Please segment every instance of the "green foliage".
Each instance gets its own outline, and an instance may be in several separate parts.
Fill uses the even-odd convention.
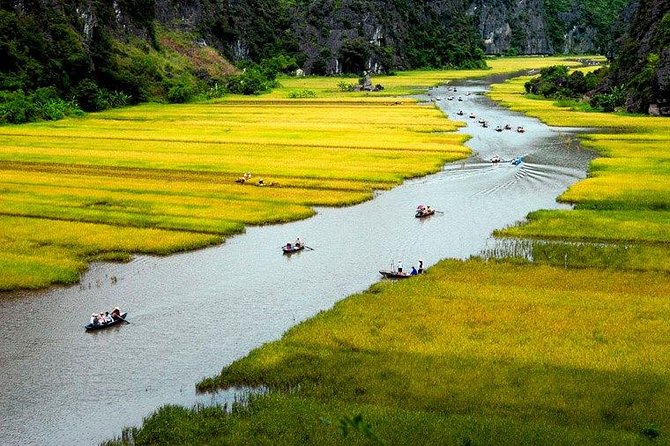
[[[653,440],[657,439],[660,435],[660,430],[658,426],[654,424],[650,424],[652,425],[648,425],[641,429],[641,435],[649,439],[649,440]]]
[[[166,98],[170,103],[186,103],[193,99],[196,93],[196,87],[190,77],[186,76],[183,76],[178,79],[172,81],[172,84],[169,88]]]
[[[238,75],[229,76],[226,81],[226,87],[229,92],[234,94],[253,95],[264,93],[270,91],[276,84],[275,77],[277,73],[269,72],[258,65],[249,65]]]
[[[419,21],[408,31],[408,43],[407,56],[410,67],[415,68],[457,68],[470,69],[485,68],[484,55],[480,37],[475,34],[474,27],[470,18],[466,16],[446,15],[436,17],[436,21]]]
[[[352,92],[356,90],[357,86],[357,84],[352,82],[340,81],[337,85],[339,91],[344,92]]]
[[[300,90],[293,90],[289,91],[288,96],[288,97],[293,99],[302,98],[315,98],[317,93],[313,90],[309,89],[302,89]]]
[[[100,111],[112,108],[128,105],[130,101],[130,96],[125,93],[117,91],[110,91],[100,87],[91,79],[85,79],[77,85],[73,92],[76,100],[80,107],[86,111]]]
[[[594,109],[606,112],[612,112],[625,104],[625,99],[626,99],[624,87],[619,85],[612,88],[612,90],[608,93],[595,94],[590,100],[589,103]]]
[[[280,54],[267,59],[262,60],[260,65],[269,73],[274,73],[275,77],[277,73],[290,74],[294,72],[298,67],[295,57],[288,56],[284,54]]]
[[[568,66],[558,65],[541,69],[539,76],[528,81],[523,85],[527,94],[541,97],[559,99],[558,103],[575,109],[590,110],[596,110],[610,112],[623,105],[625,101],[625,92],[622,86],[613,87],[610,92],[594,94],[588,104],[578,104],[578,100],[594,90],[602,81],[607,74],[607,69],[603,68],[585,74],[578,70],[570,73]]]
[[[339,56],[342,62],[342,71],[349,73],[361,73],[365,70],[367,62],[371,54],[372,49],[370,44],[364,39],[360,37],[356,38],[344,40],[340,52]]]
[[[66,116],[75,116],[81,114],[82,112],[75,102],[61,99],[54,88],[41,88],[32,93],[25,93],[21,90],[10,92],[0,92],[0,124],[17,124],[40,120],[56,120],[61,119]]]

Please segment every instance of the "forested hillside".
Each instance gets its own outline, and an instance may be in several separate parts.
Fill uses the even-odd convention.
[[[484,52],[495,54],[536,54],[571,52],[612,52],[612,26],[626,0],[428,0],[259,0],[216,2],[211,0],[121,0],[113,2],[92,2],[85,0],[0,0],[0,117],[2,122],[22,122],[37,119],[56,119],[79,109],[96,110],[150,100],[185,102],[196,96],[216,96],[228,91],[252,93],[270,88],[276,72],[301,68],[308,74],[359,73],[365,69],[378,72],[415,68],[484,66]],[[667,0],[645,1],[639,9],[635,0],[619,21],[618,34],[621,38],[619,68],[610,83],[626,82],[632,91],[640,86],[644,99],[629,98],[630,109],[641,110],[667,94],[667,75],[653,76],[648,73],[664,72],[668,57],[662,50],[668,34],[661,12],[667,10]],[[232,64],[248,69],[244,81],[229,78],[237,70]],[[644,73],[631,73],[633,67],[644,67]],[[261,68],[249,67],[249,63],[265,64]]]
[[[609,76],[600,88],[604,92],[622,87],[624,96],[627,111],[636,112],[670,115],[670,0],[632,0],[619,24],[619,38],[615,40],[614,59]]]

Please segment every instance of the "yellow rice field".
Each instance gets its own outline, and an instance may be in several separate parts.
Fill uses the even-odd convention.
[[[410,72],[373,79],[386,85],[383,94],[342,93],[336,85],[346,78],[286,78],[275,92],[257,97],[233,96],[207,103],[179,105],[148,104],[59,121],[0,127],[0,220],[4,220],[0,228],[0,290],[73,282],[91,258],[126,258],[133,252],[162,254],[221,242],[225,237],[243,231],[245,226],[291,221],[313,215],[313,206],[344,206],[370,199],[374,190],[391,188],[405,179],[436,172],[444,163],[468,156],[462,136],[452,132],[461,124],[446,119],[433,105],[398,96],[456,79],[552,65],[562,58],[517,58],[490,60],[491,70]],[[317,98],[289,99],[289,91],[302,88],[315,89]],[[244,185],[234,182],[245,172],[253,173],[251,181]],[[254,186],[262,177],[265,187]]]
[[[221,242],[226,236],[243,231],[245,225],[283,222],[313,216],[313,206],[341,206],[368,200],[375,189],[388,189],[408,178],[435,172],[446,162],[467,156],[462,136],[453,133],[458,124],[448,121],[436,108],[408,99],[349,99],[305,103],[281,101],[271,103],[245,98],[218,103],[175,106],[151,104],[90,115],[84,118],[0,128],[0,239],[0,289],[43,286],[53,282],[73,282],[88,261],[100,254],[122,258],[133,252],[164,253]],[[242,185],[235,182],[245,172],[253,173],[249,184]],[[265,187],[255,186],[262,177]]]
[[[592,132],[582,136],[582,145],[597,152],[600,157],[591,162],[588,178],[569,188],[558,200],[574,203],[579,211],[550,211],[531,214],[529,223],[499,232],[504,235],[589,241],[655,245],[654,256],[645,257],[645,269],[667,270],[670,258],[670,186],[670,122],[667,118],[633,115],[576,111],[560,107],[550,100],[531,99],[523,95],[523,85],[530,77],[522,77],[494,86],[490,94],[492,98],[515,110],[537,117],[549,125],[591,128]],[[632,260],[636,268],[641,268],[641,262]]]

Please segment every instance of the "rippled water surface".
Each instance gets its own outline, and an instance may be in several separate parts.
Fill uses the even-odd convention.
[[[381,279],[378,270],[387,268],[392,260],[403,260],[407,268],[422,258],[427,267],[446,257],[464,258],[478,254],[492,244],[491,231],[521,221],[531,210],[561,207],[554,200],[568,186],[584,176],[589,154],[579,149],[572,133],[554,130],[534,120],[496,106],[481,95],[485,84],[473,82],[460,85],[456,94],[445,87],[431,90],[426,107],[433,101],[453,119],[460,108],[468,125],[460,131],[473,136],[468,145],[475,151],[470,159],[445,166],[440,173],[412,180],[361,205],[340,209],[320,209],[314,218],[290,224],[253,228],[217,247],[162,258],[139,256],[127,264],[93,264],[79,285],[40,292],[5,295],[0,302],[0,444],[95,444],[118,435],[124,426],[135,425],[161,405],[172,403],[187,405],[231,396],[195,396],[194,384],[262,344],[280,337],[288,328]],[[128,311],[130,323],[96,333],[84,333],[83,326],[91,313],[116,306]],[[289,256],[282,255],[279,246],[300,236],[312,248]],[[444,212],[423,220],[414,219],[414,209],[421,202]],[[524,155],[522,165],[487,162],[495,153],[505,160]],[[525,126],[526,133],[493,131],[496,125]],[[490,128],[484,128],[476,121],[480,116],[490,121]],[[466,117],[472,110],[477,119]]]

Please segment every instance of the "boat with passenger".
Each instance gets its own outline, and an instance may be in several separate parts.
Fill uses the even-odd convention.
[[[84,326],[86,331],[94,331],[108,328],[119,324],[126,321],[127,312],[121,313],[117,306],[111,313],[107,312],[105,313],[101,312],[99,315],[94,313],[92,314],[90,322]]]

